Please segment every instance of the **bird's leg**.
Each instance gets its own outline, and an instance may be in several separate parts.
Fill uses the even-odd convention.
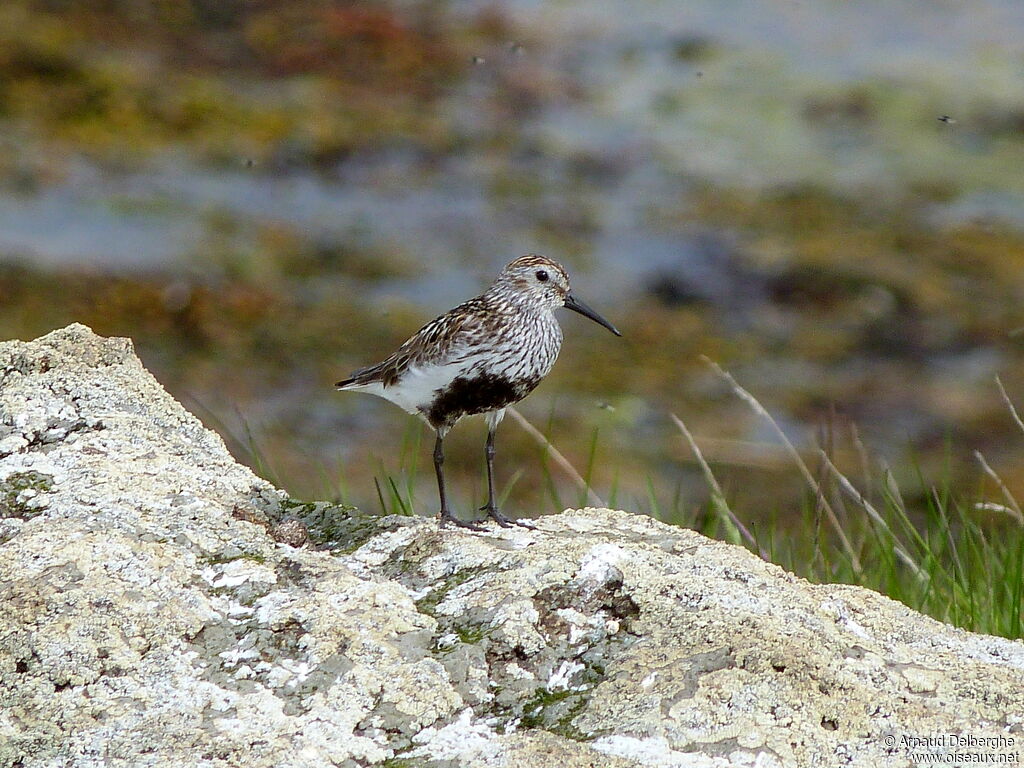
[[[462,521],[453,516],[447,504],[443,468],[444,461],[443,438],[439,431],[436,439],[433,457],[439,492],[441,507],[439,515],[439,527],[444,528],[449,521],[456,526],[478,531],[487,530],[473,523]]]
[[[495,452],[494,440],[497,424],[489,424],[485,452],[487,471],[488,499],[486,504],[479,509],[483,510],[502,527],[508,527],[515,525],[531,529],[535,527],[523,521],[508,518],[498,510],[495,500],[493,463]]]

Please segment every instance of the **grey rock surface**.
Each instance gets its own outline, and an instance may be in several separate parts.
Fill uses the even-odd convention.
[[[77,324],[32,342],[0,345],[0,767],[84,766],[487,766],[512,768],[606,766],[902,766],[920,763],[923,752],[1003,754],[1024,760],[1024,644],[958,631],[862,588],[811,585],[737,548],[625,512],[588,508],[540,519],[537,530],[439,531],[434,520],[367,516],[334,505],[296,503],[231,459],[221,440],[175,402],[142,367],[127,340],[102,338]]]

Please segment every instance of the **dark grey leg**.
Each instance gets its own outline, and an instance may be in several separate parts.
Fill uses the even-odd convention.
[[[444,462],[443,441],[442,435],[438,432],[433,456],[438,485],[441,508],[439,515],[439,527],[444,528],[449,521],[456,526],[478,531],[487,530],[478,525],[462,521],[454,517],[447,504],[443,467]]]
[[[515,525],[535,530],[535,527],[523,521],[508,518],[499,511],[496,505],[494,486],[494,476],[493,463],[495,452],[494,439],[497,425],[489,425],[485,451],[487,471],[488,499],[486,504],[479,509],[483,510],[502,527],[508,527]]]

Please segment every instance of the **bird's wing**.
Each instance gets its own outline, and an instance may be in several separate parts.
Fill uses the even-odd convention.
[[[391,355],[382,362],[356,370],[347,378],[335,384],[339,388],[357,387],[378,383],[385,387],[393,385],[408,368],[456,363],[461,359],[472,354],[472,350],[477,347],[480,338],[486,331],[487,310],[480,298],[468,301],[431,321],[405,342]]]

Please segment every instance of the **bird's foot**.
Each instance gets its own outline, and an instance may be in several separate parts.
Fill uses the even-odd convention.
[[[442,509],[439,514],[439,528],[443,529],[449,522],[458,527],[480,532],[487,531],[485,528],[473,522],[462,521],[454,516],[449,509]]]
[[[480,510],[485,512],[502,527],[506,528],[514,526],[523,527],[532,530],[536,530],[536,527],[531,524],[521,520],[509,518],[503,514],[493,504],[489,503],[481,507]]]

